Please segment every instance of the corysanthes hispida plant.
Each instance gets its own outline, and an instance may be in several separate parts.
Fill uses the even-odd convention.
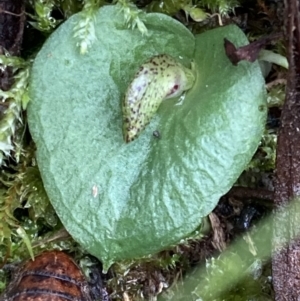
[[[126,92],[123,102],[122,111],[123,109],[123,132],[124,138],[127,143],[132,141],[137,138],[140,133],[147,125],[153,117],[162,101],[166,99],[180,96],[184,91],[188,90],[193,86],[195,79],[195,75],[192,69],[187,68],[170,56],[166,54],[161,54],[151,58],[143,64],[135,75]]]

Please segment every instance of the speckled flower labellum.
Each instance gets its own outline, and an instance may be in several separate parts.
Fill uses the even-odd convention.
[[[190,89],[193,85],[195,78],[193,71],[185,67],[170,56],[165,54],[161,54],[153,57],[142,65],[127,89],[123,102],[123,132],[124,138],[127,143],[132,141],[137,138],[140,133],[152,119],[162,101],[166,99],[180,96],[185,91]]]

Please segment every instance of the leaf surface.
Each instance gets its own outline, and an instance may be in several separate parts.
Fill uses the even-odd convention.
[[[245,36],[235,25],[209,31],[194,38],[184,26],[171,18],[160,14],[147,14],[144,20],[150,35],[142,37],[138,30],[125,29],[123,18],[112,5],[100,9],[95,21],[97,40],[86,55],[80,55],[73,34],[73,29],[81,14],[73,16],[53,33],[37,56],[33,66],[30,87],[31,102],[28,108],[28,120],[31,132],[37,147],[37,158],[46,191],[61,220],[73,238],[91,253],[102,260],[106,269],[114,261],[142,256],[156,252],[173,244],[192,233],[201,223],[201,219],[213,210],[221,196],[229,190],[251,158],[257,147],[263,131],[266,113],[264,81],[257,63],[242,62],[236,67],[231,65],[224,52],[223,39],[228,38],[239,46],[248,43]],[[164,100],[155,117],[136,140],[128,144],[123,141],[122,132],[121,100],[130,81],[140,65],[152,56],[163,53],[169,54],[187,66],[194,60],[197,71],[196,85],[183,98]]]

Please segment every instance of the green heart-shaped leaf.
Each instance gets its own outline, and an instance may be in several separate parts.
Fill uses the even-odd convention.
[[[248,43],[245,35],[235,26],[224,27],[201,34],[195,39],[185,27],[171,18],[160,14],[147,14],[144,19],[149,32],[149,36],[141,36],[138,30],[129,30],[124,27],[124,19],[112,5],[99,10],[95,20],[97,39],[86,55],[80,55],[73,37],[73,29],[81,15],[75,15],[62,25],[51,36],[37,56],[33,67],[30,88],[31,102],[28,109],[28,118],[30,129],[37,146],[37,159],[47,193],[62,222],[73,237],[91,253],[102,260],[106,268],[115,260],[132,258],[156,252],[177,242],[191,233],[201,224],[201,219],[212,211],[219,199],[233,184],[255,152],[263,131],[266,113],[264,81],[257,63],[252,64],[245,62],[236,67],[231,65],[224,52],[223,37],[228,38],[238,46]],[[188,67],[193,60],[197,70],[196,84],[180,101],[172,99],[163,101],[155,117],[135,141],[125,144],[122,135],[122,118],[121,99],[139,66],[153,56],[164,53],[170,55]]]

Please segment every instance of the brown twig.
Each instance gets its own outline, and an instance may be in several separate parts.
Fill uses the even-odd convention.
[[[274,192],[269,190],[258,188],[238,187],[233,187],[227,194],[227,196],[231,197],[244,198],[254,198],[271,201],[273,202],[274,200]]]
[[[11,12],[0,8],[0,13],[3,13],[8,14],[13,16],[22,17],[20,16],[24,15],[25,11],[20,12],[22,13],[16,14]]]

